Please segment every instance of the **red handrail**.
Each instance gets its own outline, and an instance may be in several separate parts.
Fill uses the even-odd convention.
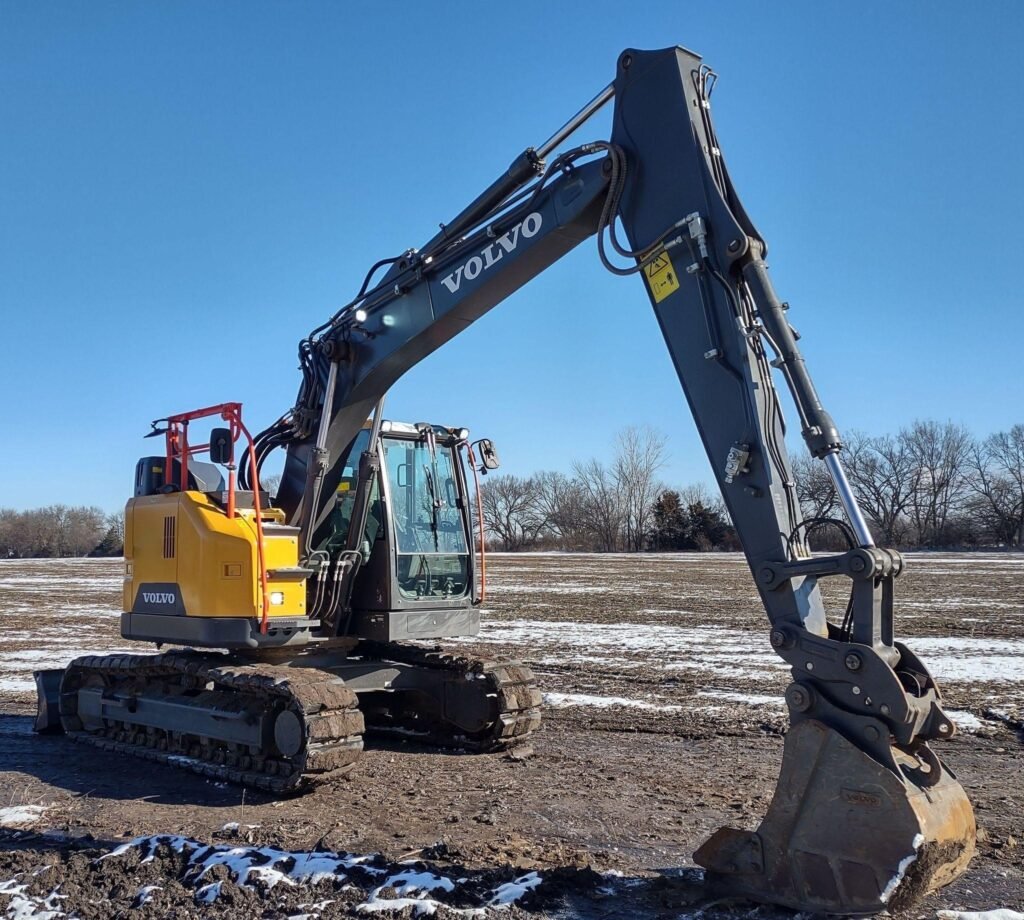
[[[260,632],[265,635],[268,629],[269,603],[268,578],[266,565],[260,501],[259,479],[253,438],[242,421],[240,403],[229,402],[171,416],[166,419],[168,426],[166,430],[166,463],[164,475],[165,485],[173,485],[184,492],[188,485],[188,459],[191,454],[210,450],[210,444],[189,446],[187,436],[188,423],[193,420],[216,415],[228,423],[231,434],[231,450],[228,465],[228,486],[227,517],[233,519],[236,515],[235,494],[236,482],[234,448],[240,434],[246,438],[253,483],[253,503],[257,541],[257,561],[261,600]],[[179,483],[173,483],[173,462],[176,458],[180,463]]]
[[[473,472],[476,497],[479,539],[480,545],[480,569],[481,579],[480,596],[477,603],[483,604],[486,596],[486,557],[483,513],[480,480],[475,458],[471,445],[467,442],[465,446],[467,453],[467,459]]]

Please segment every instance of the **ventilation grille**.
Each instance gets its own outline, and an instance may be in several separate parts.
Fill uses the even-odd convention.
[[[176,550],[176,516],[166,516],[164,520],[163,549],[163,554],[164,558],[174,558]]]

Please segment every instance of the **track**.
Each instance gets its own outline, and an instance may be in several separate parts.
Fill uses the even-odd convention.
[[[411,736],[435,746],[482,752],[500,750],[521,742],[540,724],[541,696],[530,670],[519,663],[452,655],[438,650],[393,644],[360,643],[355,652],[361,659],[395,663],[445,673],[435,695],[389,693],[360,711],[360,698],[337,676],[312,664],[304,666],[301,654],[287,664],[254,663],[225,654],[177,651],[156,655],[85,656],[71,662],[62,680],[60,710],[64,731],[75,740],[101,748],[187,769],[207,777],[232,782],[279,794],[331,781],[347,771],[361,755],[364,728],[377,734]],[[219,718],[253,724],[262,719],[269,727],[258,744],[232,742],[178,728],[158,727],[136,714],[139,703],[149,700],[194,707],[196,714],[217,712]],[[445,719],[445,699],[449,693],[472,694],[487,715],[480,724],[467,727]],[[105,703],[102,720],[79,713],[79,690],[96,691]],[[288,712],[293,744],[278,745],[273,726]]]
[[[395,643],[360,642],[352,654],[369,659],[394,662],[435,671],[445,671],[454,678],[462,678],[458,691],[482,694],[489,699],[489,718],[486,727],[476,730],[466,730],[439,717],[426,714],[414,698],[406,698],[398,694],[385,711],[368,707],[364,709],[367,729],[376,734],[414,736],[432,745],[481,752],[501,750],[524,741],[540,725],[542,697],[531,670],[517,661],[497,660],[452,654],[439,650]]]
[[[61,687],[61,715],[66,733],[75,739],[106,750],[119,752],[188,769],[210,778],[221,779],[279,794],[331,779],[350,767],[361,754],[363,723],[356,695],[339,680],[319,672],[265,665],[239,664],[226,655],[180,651],[157,655],[85,656],[69,664]],[[259,748],[136,724],[131,718],[131,704],[125,707],[125,719],[105,719],[103,731],[87,731],[78,715],[78,689],[101,686],[105,695],[130,699],[143,694],[192,700],[207,707],[220,706],[229,714],[291,711],[302,724],[300,748],[289,756],[267,747]]]

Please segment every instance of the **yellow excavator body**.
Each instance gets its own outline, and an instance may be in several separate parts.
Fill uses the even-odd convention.
[[[263,609],[260,584],[255,511],[239,508],[231,519],[221,505],[200,491],[184,491],[132,498],[125,507],[125,569],[122,606],[126,613],[145,613],[207,618],[261,618]],[[264,544],[264,561],[268,574],[268,619],[305,617],[306,579],[299,568],[297,529],[285,525],[283,512],[272,508],[261,509]]]

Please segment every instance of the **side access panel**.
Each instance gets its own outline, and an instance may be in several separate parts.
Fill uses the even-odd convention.
[[[480,628],[480,608],[465,607],[460,609],[428,609],[420,611],[354,611],[353,616],[351,634],[361,638],[381,642],[392,642],[417,639],[424,640],[478,635]]]

